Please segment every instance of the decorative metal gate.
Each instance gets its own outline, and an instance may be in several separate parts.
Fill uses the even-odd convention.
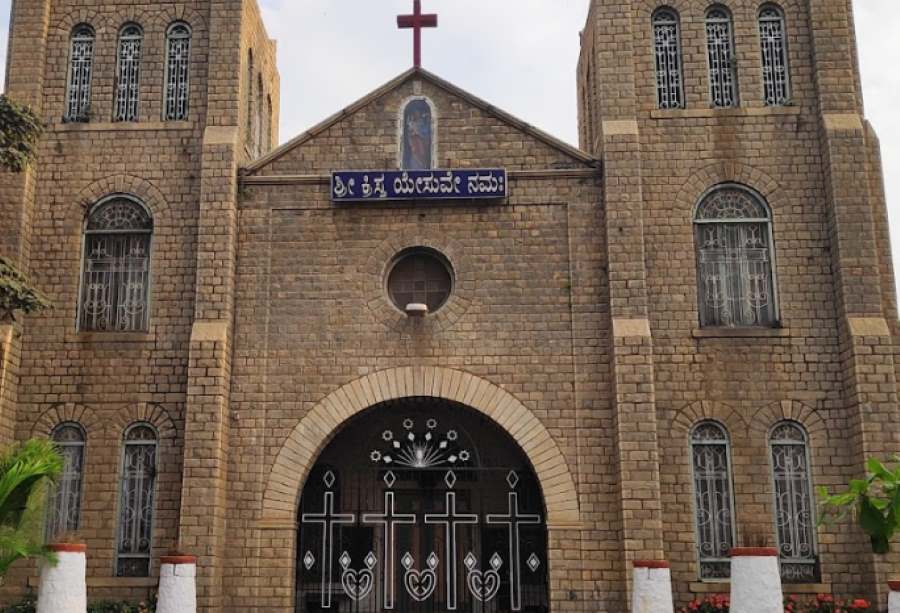
[[[297,576],[297,612],[333,611],[361,613],[392,611],[411,613],[447,611],[504,613],[510,611],[549,612],[546,562],[547,540],[542,499],[535,475],[523,453],[505,432],[464,406],[428,397],[381,404],[354,421],[330,444],[311,473],[301,499]]]

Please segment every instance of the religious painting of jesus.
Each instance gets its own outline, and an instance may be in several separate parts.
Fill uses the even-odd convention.
[[[425,99],[414,99],[407,104],[403,113],[402,140],[402,170],[428,170],[432,168],[433,135],[433,121],[431,107]]]

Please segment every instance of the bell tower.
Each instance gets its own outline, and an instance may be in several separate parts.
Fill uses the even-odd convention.
[[[704,568],[728,568],[727,546],[784,545],[775,528],[776,505],[771,481],[758,477],[770,472],[769,432],[779,419],[800,423],[810,435],[810,484],[834,488],[862,475],[867,457],[888,458],[900,450],[900,438],[890,424],[898,418],[896,361],[897,315],[878,139],[864,115],[851,4],[848,0],[695,3],[682,0],[593,0],[582,36],[578,76],[580,146],[603,160],[612,327],[611,380],[615,388],[624,559],[669,559],[679,599],[706,591]],[[728,429],[734,504],[720,566],[704,566],[697,521],[683,510],[692,506],[687,429],[706,418]],[[837,594],[858,593],[860,574],[870,595],[883,598],[890,560],[874,557],[862,533],[822,526],[809,531],[812,543],[804,583],[827,586]],[[769,267],[762,273],[748,257],[743,277],[707,239],[699,209],[702,200],[718,190],[742,190],[758,199],[764,219],[733,218],[734,223],[757,223],[772,234],[724,249],[733,255],[753,248]],[[743,311],[716,320],[717,300],[748,300]],[[754,301],[763,302],[771,315],[763,319]]]

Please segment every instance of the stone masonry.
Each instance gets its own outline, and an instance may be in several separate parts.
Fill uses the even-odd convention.
[[[80,0],[14,2],[7,93],[35,108],[48,124],[37,162],[23,175],[0,175],[0,253],[16,261],[54,302],[53,309],[0,327],[0,441],[48,435],[59,423],[78,422],[87,434],[79,538],[87,544],[88,598],[144,599],[158,584],[160,558],[174,549],[197,556],[197,609],[205,613],[290,612],[295,610],[299,496],[320,452],[351,418],[382,401],[431,396],[467,405],[509,433],[532,463],[543,493],[549,540],[550,609],[554,612],[626,612],[634,560],[669,561],[677,604],[704,592],[728,593],[728,582],[699,581],[688,436],[696,422],[716,419],[730,433],[738,546],[775,546],[768,432],[780,420],[798,421],[809,434],[813,483],[835,489],[860,474],[868,457],[899,453],[897,316],[877,140],[863,113],[848,0],[784,0],[793,96],[789,105],[768,107],[762,103],[755,1],[731,0],[741,104],[727,109],[709,108],[703,3],[681,0],[667,3],[680,14],[685,108],[657,109],[650,0],[593,0],[583,34],[578,86],[580,149],[565,144],[422,69],[411,69],[303,134],[275,148],[280,101],[275,49],[254,0],[197,0],[186,3]],[[772,211],[780,328],[700,328],[692,212],[703,194],[720,183],[742,183],[764,196]],[[86,215],[94,204],[116,193],[135,197],[152,212],[150,328],[142,332],[84,332],[76,328]],[[436,111],[437,168],[506,168],[511,196],[502,202],[335,204],[330,200],[330,171],[398,168],[401,108],[412,97],[428,97]],[[135,422],[153,425],[159,436],[150,577],[115,577],[116,532],[124,431]],[[817,528],[822,583],[786,586],[786,592],[829,592],[887,600],[887,582],[900,560],[872,556],[862,534],[845,524]],[[456,275],[446,306],[423,319],[408,318],[388,298],[384,278],[396,253],[423,246],[444,254]],[[191,25],[190,112],[185,121],[162,121],[165,31],[176,20]],[[139,122],[112,122],[117,33],[131,21],[144,28]],[[87,122],[63,122],[71,30],[84,22],[96,30],[91,116]],[[22,563],[0,587],[0,604],[13,601],[36,582],[37,568]]]

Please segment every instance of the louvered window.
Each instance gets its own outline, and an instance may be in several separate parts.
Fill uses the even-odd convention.
[[[683,97],[679,22],[677,13],[669,8],[656,10],[652,18],[656,75],[656,86],[658,107],[662,109],[679,108],[683,106]]]
[[[773,269],[772,237],[769,210],[761,197],[743,186],[727,184],[713,190],[700,202],[695,217],[695,238],[697,246],[698,289],[700,326],[746,327],[751,326],[771,327],[777,325],[777,310]]]
[[[691,453],[695,504],[694,502],[697,543],[701,580],[723,580],[730,577],[730,551],[734,545],[734,518],[732,495],[733,490],[730,457],[730,445],[728,435],[724,427],[715,422],[702,422],[694,427],[691,433]]]
[[[79,315],[79,329],[83,331],[142,331],[147,329],[149,316],[149,283],[150,249],[153,225],[152,218],[142,205],[127,197],[113,197],[95,206],[88,219],[84,239],[84,257]]]
[[[124,27],[119,35],[117,64],[116,93],[114,109],[114,120],[123,122],[128,121],[138,121],[139,115],[141,58],[143,34],[140,27],[133,23]]]
[[[73,122],[89,120],[91,103],[91,87],[93,68],[95,37],[93,28],[85,23],[75,27],[71,37],[68,82],[66,98],[66,110],[64,120]]]
[[[189,109],[189,80],[191,45],[191,30],[187,24],[180,22],[170,25],[167,35],[164,118],[166,120],[187,120]]]
[[[790,97],[788,64],[785,35],[785,23],[783,14],[780,9],[772,5],[767,5],[762,8],[759,15],[759,26],[761,50],[762,72],[765,104],[771,106],[787,104]]]
[[[152,541],[152,530],[158,442],[156,431],[148,424],[137,424],[130,427],[125,433],[119,503],[116,572],[117,576],[140,577],[149,576]]]
[[[706,19],[707,52],[708,60],[711,103],[713,107],[730,107],[737,106],[738,101],[737,92],[737,82],[731,17],[727,10],[721,7],[714,7],[707,12]]]

